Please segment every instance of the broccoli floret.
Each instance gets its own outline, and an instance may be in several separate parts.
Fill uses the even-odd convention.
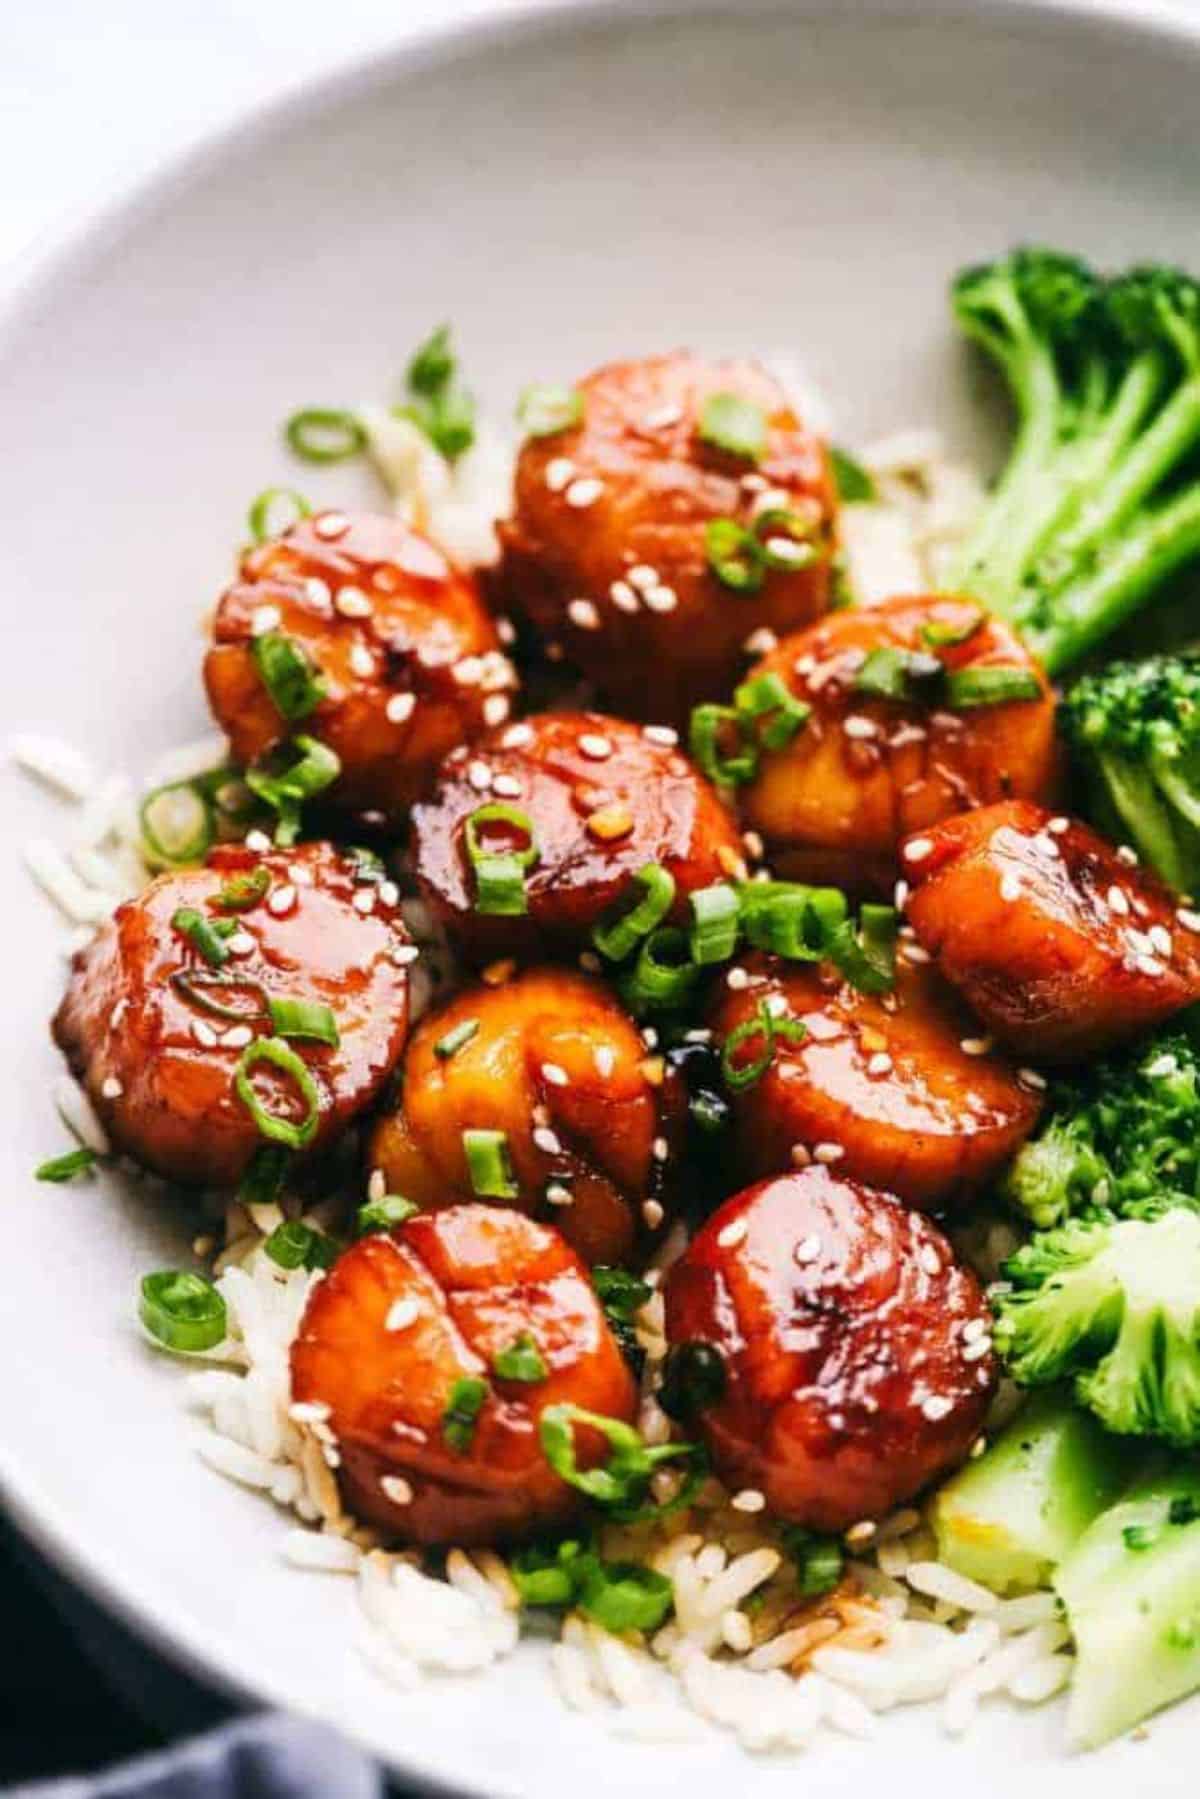
[[[1014,401],[1018,424],[1010,458],[946,585],[974,593],[1015,626],[1052,674],[1073,663],[1139,607],[1174,570],[1200,552],[1200,483],[1175,478],[1200,436],[1200,286],[1187,274],[1165,267],[1137,268],[1107,280],[1078,260],[1049,250],[1026,249],[958,276],[952,302],[959,325],[998,365]]]
[[[1072,1214],[1099,1211],[1125,1217],[1151,1214],[1168,1204],[1195,1203],[1200,1195],[1200,1055],[1186,1029],[1174,1028],[1129,1051],[1117,1053],[1053,1085],[1039,1131],[1019,1152],[1001,1183],[1001,1195],[1040,1228],[1054,1227]]]
[[[995,1295],[995,1344],[1018,1384],[1037,1387],[1073,1377],[1075,1398],[1115,1434],[1158,1437],[1182,1448],[1200,1443],[1200,1214],[1189,1208],[1170,1208],[1151,1218],[1074,1219],[1058,1229],[1033,1236],[1004,1266],[1011,1290]]]
[[[1059,718],[1091,799],[1090,813],[1096,825],[1129,841],[1166,882],[1188,893],[1200,887],[1200,656],[1166,654],[1135,662],[1115,662],[1078,680],[1064,698]]]

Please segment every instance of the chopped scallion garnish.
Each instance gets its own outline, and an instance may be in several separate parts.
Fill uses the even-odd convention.
[[[676,885],[671,872],[657,863],[645,865],[633,874],[625,893],[621,895],[616,908],[605,914],[593,928],[592,943],[602,956],[612,961],[623,961],[668,914],[674,902]],[[631,889],[635,896],[631,906],[627,899]]]
[[[467,817],[464,826],[464,845],[473,870],[475,889],[475,910],[482,915],[517,916],[528,912],[525,871],[537,861],[538,853],[532,820],[527,813],[515,806],[497,802],[478,808]],[[502,827],[503,837],[485,839],[483,833],[493,827]]]
[[[828,943],[847,917],[847,901],[838,889],[813,887],[795,882],[747,882],[740,890],[742,930],[751,946],[794,960],[819,960],[828,953]]]
[[[148,1275],[141,1281],[139,1311],[141,1322],[150,1335],[169,1349],[181,1353],[202,1353],[222,1343],[227,1333],[227,1313],[224,1299],[211,1282],[192,1272],[167,1270]]]
[[[555,435],[580,424],[584,414],[584,399],[580,390],[558,386],[534,386],[524,390],[518,403],[517,418],[527,436],[538,438]]]
[[[434,1049],[435,1055],[442,1059],[448,1059],[469,1042],[479,1031],[479,1018],[469,1018],[463,1020],[435,1042]]]
[[[332,1047],[338,1047],[340,1039],[336,1018],[332,1008],[324,1003],[289,997],[268,996],[268,1010],[276,1033],[279,1037],[316,1041]]]
[[[316,1133],[320,1117],[320,1093],[314,1077],[300,1056],[280,1038],[258,1038],[245,1048],[236,1067],[234,1079],[235,1091],[251,1115],[260,1134],[269,1140],[293,1149],[306,1148]],[[267,1062],[294,1083],[307,1109],[299,1122],[270,1110],[251,1083],[251,1071],[260,1062]]]
[[[966,642],[980,630],[986,615],[980,607],[963,625],[953,624],[941,619],[930,619],[922,625],[920,634],[923,642],[931,648],[956,647]]]
[[[341,772],[340,758],[327,745],[309,736],[299,735],[280,750],[270,754],[246,770],[245,781],[251,790],[278,814],[275,842],[282,847],[290,847],[298,837],[301,821],[301,810],[305,801],[328,788]]]
[[[404,1223],[420,1211],[415,1203],[399,1195],[386,1194],[380,1198],[367,1202],[357,1210],[355,1221],[355,1235],[361,1236],[391,1229]]]
[[[539,1419],[539,1435],[543,1453],[556,1475],[605,1507],[635,1507],[640,1504],[652,1473],[666,1461],[694,1458],[696,1445],[681,1443],[648,1446],[631,1424],[569,1403],[548,1406]],[[575,1454],[575,1427],[583,1426],[602,1433],[609,1446],[609,1457],[603,1465],[580,1469]]]
[[[752,742],[764,749],[773,751],[786,747],[811,716],[811,705],[796,698],[779,673],[769,672],[741,683],[734,692],[735,710]]]
[[[80,1147],[40,1164],[35,1171],[35,1177],[38,1181],[60,1184],[69,1182],[93,1169],[98,1159],[96,1152],[88,1147]]]
[[[152,791],[142,803],[139,814],[142,839],[149,854],[147,859],[157,866],[173,867],[201,862],[212,846],[215,834],[211,805],[193,782],[168,783]]]
[[[228,911],[243,912],[251,910],[264,899],[271,885],[271,877],[268,869],[262,864],[231,877],[222,885],[213,903]]]
[[[285,423],[284,432],[288,444],[295,454],[308,461],[321,464],[337,463],[361,454],[368,446],[368,435],[360,420],[352,413],[343,409],[309,408],[294,413]]]
[[[454,373],[456,359],[451,347],[449,324],[443,324],[435,329],[417,349],[410,360],[406,374],[409,389],[415,393],[431,397],[441,392]]]
[[[516,1198],[520,1192],[511,1163],[507,1134],[499,1130],[476,1128],[462,1131],[462,1142],[472,1191],[480,1198]]]
[[[831,1590],[841,1581],[844,1564],[844,1552],[837,1538],[823,1536],[799,1526],[786,1525],[781,1532],[781,1539],[786,1552],[795,1565],[798,1586],[802,1596],[813,1597]]]
[[[549,1371],[546,1363],[531,1335],[527,1331],[518,1336],[515,1341],[497,1353],[492,1362],[493,1372],[500,1378],[522,1383],[536,1383],[546,1379]]]
[[[475,1434],[479,1416],[487,1399],[488,1389],[485,1381],[477,1377],[461,1377],[453,1383],[442,1418],[442,1434],[447,1446],[457,1454],[465,1454],[469,1450]]]
[[[891,991],[895,984],[895,956],[899,917],[891,906],[864,903],[860,911],[857,932],[851,922],[844,923],[830,936],[826,953],[848,982],[861,992],[875,994]]]
[[[758,748],[746,741],[743,718],[734,707],[707,702],[691,709],[689,745],[691,755],[706,776],[720,785],[730,785],[751,781],[758,771]],[[731,734],[736,739],[737,749],[727,749],[726,743]]]
[[[705,528],[706,559],[712,572],[723,585],[737,592],[757,592],[763,585],[766,564],[762,546],[754,533],[731,517],[716,517],[707,522]]]
[[[689,949],[692,961],[699,966],[725,961],[735,952],[739,931],[740,900],[736,889],[725,883],[718,884],[694,891],[689,897],[691,920],[688,933]]]
[[[234,971],[212,972],[192,968],[178,971],[171,976],[172,985],[192,1004],[212,1016],[235,1023],[257,1023],[265,1020],[267,1013],[267,998],[261,984]],[[221,992],[244,995],[253,1004],[231,1004],[213,996]]]
[[[290,1161],[290,1151],[280,1144],[262,1144],[255,1151],[240,1181],[237,1193],[238,1202],[247,1207],[274,1203],[278,1200],[283,1189]]]
[[[443,457],[452,461],[471,447],[475,438],[475,406],[471,395],[455,383],[457,364],[451,345],[449,327],[442,325],[420,346],[409,363],[407,377],[409,401],[393,409],[396,415],[410,419],[426,436]]]
[[[935,655],[882,645],[869,653],[855,674],[854,685],[856,691],[871,697],[904,703],[936,704],[943,697],[948,673],[943,662]]]
[[[266,489],[256,496],[249,509],[247,521],[250,534],[254,544],[260,544],[275,536],[281,535],[300,519],[311,515],[312,509],[305,497],[294,489],[279,486]],[[273,524],[271,518],[272,509],[280,502],[287,502],[293,513],[282,525]]]
[[[1042,690],[1037,678],[1031,670],[1015,666],[994,666],[982,665],[955,670],[947,676],[945,703],[953,710],[1040,699]]]
[[[878,496],[875,482],[866,469],[844,449],[831,445],[828,452],[839,499],[844,503],[856,503],[872,501]]]
[[[727,1087],[732,1091],[742,1091],[756,1084],[768,1070],[773,1062],[777,1040],[798,1043],[803,1041],[807,1033],[803,1021],[787,1016],[774,1016],[764,1001],[760,1003],[754,1015],[745,1020],[726,1036],[721,1053],[721,1071]],[[747,1059],[739,1059],[738,1052],[760,1037],[763,1045]]]
[[[251,646],[254,662],[276,709],[285,720],[294,721],[307,717],[325,696],[325,684],[301,642],[278,631],[268,631],[254,637]]]
[[[171,919],[172,928],[185,936],[200,955],[213,967],[221,967],[230,958],[230,951],[217,925],[193,908],[184,907],[176,910]]]
[[[324,1233],[299,1220],[288,1220],[275,1228],[263,1245],[265,1253],[280,1267],[291,1270],[303,1267],[308,1270],[330,1268],[340,1252],[337,1242]]]
[[[737,457],[757,462],[766,450],[768,437],[768,417],[761,406],[732,392],[720,391],[708,395],[701,405],[697,429],[701,440]]]
[[[637,1018],[650,1011],[673,1010],[682,1007],[691,995],[701,977],[701,969],[690,959],[688,934],[683,929],[671,926],[659,926],[642,940],[635,963],[619,977],[619,990],[628,1008]]]

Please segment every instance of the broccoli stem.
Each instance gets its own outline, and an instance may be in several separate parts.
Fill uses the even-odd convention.
[[[1200,551],[1200,488],[1185,490],[1177,499],[1138,519],[1090,574],[1069,582],[1046,596],[1047,621],[1027,615],[1021,627],[1027,643],[1052,676],[1080,658],[1120,625],[1166,577]]]
[[[1046,1585],[1053,1570],[1092,1521],[1120,1494],[1130,1477],[1130,1451],[1056,1389],[1036,1394],[979,1459],[966,1465],[939,1490],[931,1510],[940,1559],[960,1573],[999,1592],[1036,1590]]]
[[[1141,852],[1170,884],[1182,892],[1188,890],[1194,862],[1185,855],[1176,834],[1170,813],[1163,805],[1156,787],[1156,778],[1147,770],[1125,757],[1099,752],[1096,759],[1109,799],[1131,840],[1138,844]]]
[[[1076,1667],[1068,1709],[1068,1734],[1075,1746],[1095,1747],[1200,1686],[1200,1470],[1189,1464],[1175,1462],[1144,1476],[1127,1496],[1095,1519],[1057,1570],[1053,1583],[1065,1605],[1076,1646]]]

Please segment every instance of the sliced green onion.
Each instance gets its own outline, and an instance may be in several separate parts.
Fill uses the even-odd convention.
[[[480,1198],[516,1198],[520,1190],[512,1169],[507,1134],[499,1130],[476,1128],[462,1131],[462,1142],[472,1191]]]
[[[464,826],[465,848],[473,870],[475,886],[475,911],[481,915],[500,916],[519,916],[529,911],[524,872],[539,859],[533,824],[529,814],[515,806],[497,802],[477,808],[466,818]],[[491,849],[482,841],[481,832],[484,827],[500,824],[528,839],[524,845]]]
[[[755,534],[730,517],[718,517],[707,521],[705,528],[706,557],[710,570],[723,585],[737,592],[756,592],[762,587],[765,576],[765,559],[762,546]]]
[[[699,966],[726,961],[735,952],[739,931],[740,899],[736,889],[724,882],[694,892],[689,897],[691,920],[688,935],[689,950],[692,961]]]
[[[817,560],[818,550],[813,541],[814,522],[792,509],[784,507],[769,507],[758,513],[754,520],[754,530],[760,544],[763,560],[768,568],[793,573]]]
[[[252,501],[247,518],[248,528],[254,544],[260,544],[275,536],[280,536],[300,519],[311,515],[312,509],[306,498],[295,489],[275,486],[265,489]],[[270,517],[272,509],[281,501],[287,501],[295,513],[283,525],[273,526]]]
[[[532,386],[525,389],[518,402],[517,418],[527,436],[538,438],[555,435],[580,424],[584,415],[584,399],[580,390],[558,386]]]
[[[268,996],[268,1010],[276,1033],[279,1037],[315,1041],[335,1048],[339,1046],[340,1036],[334,1011],[327,1004],[295,998]]]
[[[941,660],[933,655],[890,647],[879,647],[869,653],[855,675],[854,687],[857,692],[876,698],[905,703],[936,704],[945,689],[947,672]]]
[[[738,715],[755,734],[761,748],[773,751],[786,747],[811,716],[811,706],[796,697],[779,674],[772,672],[760,675],[740,684],[734,692],[734,706]]]
[[[949,674],[946,685],[946,704],[953,710],[1040,699],[1042,691],[1039,682],[1031,670],[1014,666],[985,666],[957,669]]]
[[[593,1412],[571,1403],[561,1403],[545,1408],[539,1421],[539,1436],[543,1453],[557,1476],[600,1504],[608,1507],[639,1505],[651,1475],[664,1462],[695,1456],[697,1445],[673,1443],[649,1447],[633,1427],[617,1419]],[[575,1448],[575,1428],[582,1425],[600,1432],[609,1444],[609,1455],[605,1464],[584,1470],[579,1468]]]
[[[284,430],[287,443],[295,454],[312,463],[329,464],[349,459],[362,453],[368,447],[368,434],[358,418],[351,412],[339,409],[309,408],[294,413],[285,423]]]
[[[746,741],[744,717],[732,707],[709,702],[693,707],[690,718],[689,749],[693,759],[708,778],[721,786],[752,781],[757,773],[759,757],[757,746]],[[738,749],[734,752],[726,752],[722,745],[722,735],[732,730],[737,735]]]
[[[301,643],[281,632],[267,631],[252,639],[251,652],[260,676],[276,709],[285,720],[294,721],[308,716],[325,696],[326,688],[315,665]]]
[[[443,324],[435,329],[418,347],[411,358],[406,373],[407,385],[412,392],[432,398],[442,391],[453,376],[456,360],[451,345],[449,324]]]
[[[302,1267],[309,1270],[330,1268],[340,1253],[337,1242],[324,1233],[298,1220],[288,1220],[275,1228],[263,1245],[265,1253],[279,1266],[289,1270]]]
[[[575,1563],[584,1557],[584,1544],[576,1539],[568,1539],[553,1546],[529,1545],[518,1550],[509,1560],[509,1573],[515,1584],[523,1606],[564,1608],[573,1603],[577,1589]]]
[[[639,1017],[647,1012],[678,1009],[685,1005],[701,977],[701,969],[690,959],[688,934],[680,928],[661,925],[643,939],[633,966],[622,973],[619,980],[621,995],[632,1014]]]
[[[766,450],[768,437],[768,419],[763,407],[732,392],[720,391],[707,396],[700,409],[697,430],[702,440],[732,455],[757,462]]]
[[[386,878],[387,870],[382,857],[372,849],[359,845],[348,845],[343,850],[343,857],[351,866],[353,882],[357,885],[377,885]]]
[[[360,1236],[393,1229],[417,1214],[419,1209],[415,1203],[399,1195],[385,1194],[381,1199],[369,1201],[357,1210],[355,1222],[355,1235]]]
[[[167,1270],[148,1275],[141,1281],[139,1311],[141,1322],[150,1335],[169,1349],[183,1353],[202,1353],[221,1343],[227,1334],[227,1313],[224,1299],[211,1282],[192,1272]]]
[[[601,955],[612,961],[623,961],[637,946],[669,913],[675,900],[676,883],[670,872],[659,864],[651,863],[643,866],[633,874],[626,892],[621,895],[616,908],[607,912],[593,928],[591,941]],[[626,903],[630,888],[640,894],[631,906]]]
[[[171,982],[186,1000],[211,1016],[236,1023],[253,1023],[265,1020],[267,1013],[267,997],[261,984],[236,972],[208,972],[198,969],[179,970],[171,976]],[[256,1002],[251,1010],[245,1006],[228,1004],[212,995],[221,991],[244,994]]]
[[[740,889],[742,930],[751,946],[794,960],[819,960],[826,954],[830,937],[845,921],[848,910],[846,900],[839,890],[785,882],[746,882]]]
[[[154,863],[169,867],[202,862],[212,845],[215,837],[212,809],[192,781],[165,784],[152,791],[142,803],[139,816],[142,839]]]
[[[245,771],[245,780],[248,787],[278,814],[275,842],[282,847],[290,847],[298,837],[301,821],[301,810],[305,801],[328,788],[341,772],[341,760],[327,745],[307,735],[298,735],[280,752],[272,753]]]
[[[488,1389],[486,1382],[478,1377],[462,1377],[453,1382],[447,1404],[442,1416],[442,1434],[447,1446],[457,1454],[466,1454],[473,1440],[479,1416],[487,1399]]]
[[[966,642],[978,632],[985,620],[985,613],[981,607],[962,625],[952,624],[945,620],[929,619],[921,628],[921,640],[931,648],[956,647]]]
[[[695,1339],[675,1343],[667,1354],[658,1399],[663,1410],[671,1417],[679,1421],[691,1420],[699,1411],[721,1400],[727,1385],[727,1369],[720,1350],[706,1341]]]
[[[846,451],[830,444],[828,453],[839,498],[843,503],[852,503],[872,501],[877,497],[875,482],[866,469]]]
[[[187,938],[195,949],[212,967],[221,967],[231,956],[227,945],[215,924],[193,908],[184,907],[176,910],[171,919],[171,927]]]
[[[448,1059],[469,1042],[477,1033],[480,1027],[478,1018],[469,1018],[463,1020],[435,1042],[434,1054],[441,1059]]]
[[[249,911],[259,904],[269,891],[271,880],[270,872],[265,866],[259,865],[252,869],[232,877],[223,884],[213,902],[225,910],[239,912]]]
[[[745,1090],[757,1083],[772,1064],[777,1041],[802,1042],[807,1034],[803,1021],[789,1016],[775,1016],[764,1001],[759,1004],[756,1013],[728,1034],[721,1050],[721,1071],[727,1087],[736,1092]],[[737,1051],[760,1035],[763,1048],[747,1061],[737,1061]]]
[[[298,1150],[308,1145],[316,1133],[320,1117],[320,1099],[318,1086],[306,1064],[288,1044],[279,1038],[258,1038],[245,1048],[236,1067],[234,1079],[235,1091],[251,1115],[260,1134],[269,1140]],[[251,1069],[260,1062],[267,1062],[294,1082],[307,1108],[306,1114],[298,1123],[270,1111],[254,1089],[250,1077]]]
[[[630,1562],[606,1562],[592,1555],[583,1559],[575,1600],[580,1611],[592,1618],[606,1630],[618,1635],[634,1629],[648,1635],[658,1630],[674,1607],[674,1589],[669,1577],[643,1564]]]
[[[290,1164],[290,1151],[280,1144],[262,1144],[255,1151],[243,1174],[237,1190],[238,1201],[246,1207],[276,1203],[281,1195]]]
[[[820,1535],[802,1527],[788,1525],[780,1533],[783,1546],[790,1559],[794,1562],[799,1590],[806,1597],[814,1597],[836,1588],[842,1577],[845,1553],[837,1539]]]
[[[635,1315],[651,1296],[653,1290],[648,1284],[618,1267],[595,1265],[591,1271],[593,1287],[603,1307],[608,1325],[622,1353],[639,1379],[644,1366],[645,1354],[636,1335]]]
[[[90,1172],[94,1167],[98,1159],[96,1152],[86,1147],[81,1147],[39,1164],[34,1176],[38,1181],[59,1184],[70,1182],[78,1176]]]
[[[689,1100],[689,1115],[700,1131],[707,1135],[716,1135],[725,1129],[729,1121],[730,1111],[728,1104],[721,1096],[711,1092],[701,1092],[691,1096]]]
[[[516,1338],[514,1342],[496,1354],[492,1363],[493,1372],[500,1378],[522,1383],[532,1384],[547,1379],[549,1369],[530,1333],[526,1332]]]
[[[850,921],[843,924],[829,939],[827,954],[845,978],[859,991],[869,994],[889,992],[895,986],[895,959],[898,919],[894,908],[885,905],[865,904],[861,907],[857,933]]]

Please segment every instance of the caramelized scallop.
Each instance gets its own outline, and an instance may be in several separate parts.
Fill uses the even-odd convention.
[[[396,908],[378,888],[358,885],[356,864],[328,844],[308,843],[288,853],[258,856],[238,846],[215,850],[205,867],[160,875],[137,898],[124,904],[74,961],[67,991],[53,1022],[54,1035],[117,1148],[173,1181],[224,1186],[235,1184],[265,1139],[235,1086],[235,1073],[254,1040],[275,1035],[270,1002],[299,1001],[322,1008],[337,1043],[288,1038],[285,1049],[301,1060],[314,1087],[307,1099],[292,1072],[265,1058],[253,1062],[249,1079],[262,1108],[296,1128],[315,1120],[301,1148],[317,1152],[380,1093],[399,1056],[406,1032],[408,944]],[[218,967],[185,929],[190,917],[218,935]]]
[[[771,1061],[759,1079],[732,1094],[739,1165],[748,1176],[782,1170],[807,1157],[829,1162],[848,1178],[884,1188],[918,1208],[938,1210],[987,1185],[1030,1133],[1040,1110],[1038,1094],[996,1053],[950,989],[926,964],[911,961],[902,944],[894,994],[878,997],[862,994],[824,967],[755,956],[738,965],[734,978],[745,985],[721,988],[710,1021],[721,1039],[760,1015],[763,1007],[804,1027],[799,1042],[776,1034]],[[735,1067],[751,1063],[764,1049],[761,1035],[752,1035],[732,1055]]]
[[[902,859],[911,890],[906,913],[922,944],[991,1030],[1011,1049],[1035,1062],[1058,1063],[1082,1060],[1150,1029],[1200,996],[1200,940],[1185,927],[1173,896],[1155,878],[1137,867],[1134,852],[1117,849],[1085,825],[1016,801],[956,819],[905,842]]]
[[[594,925],[630,892],[633,877],[650,862],[660,864],[675,884],[674,919],[684,916],[687,894],[742,869],[741,844],[736,825],[713,788],[675,745],[673,733],[596,713],[566,711],[537,715],[509,727],[474,749],[455,752],[443,765],[436,789],[412,814],[416,874],[437,915],[463,949],[475,958],[571,951],[588,946]],[[477,872],[468,851],[468,829],[474,830],[483,850],[518,849],[526,862],[524,911],[514,916],[480,911]]]
[[[209,701],[238,761],[248,765],[298,730],[324,741],[339,757],[342,771],[328,797],[345,811],[379,812],[400,823],[414,799],[426,790],[444,754],[507,718],[516,679],[472,577],[453,566],[437,546],[393,517],[327,511],[302,519],[281,536],[245,552],[237,580],[220,598],[204,672]],[[288,700],[286,715],[264,677],[264,638],[267,652],[281,638],[320,687],[320,696]]]
[[[997,1372],[989,1343],[990,1318],[979,1286],[932,1224],[888,1195],[814,1167],[754,1186],[732,1198],[707,1222],[669,1274],[664,1287],[667,1335],[676,1357],[686,1344],[705,1344],[721,1358],[721,1390],[686,1421],[702,1435],[726,1485],[761,1493],[773,1515],[818,1530],[839,1531],[859,1520],[880,1517],[964,1460],[982,1424]]]
[[[529,617],[542,636],[594,680],[615,708],[634,717],[684,722],[694,701],[723,695],[738,673],[745,640],[757,630],[788,631],[818,616],[830,602],[835,495],[824,445],[803,427],[778,383],[755,362],[706,362],[683,351],[603,366],[579,384],[580,420],[565,430],[526,440],[517,464],[514,517],[500,528],[504,552],[502,577],[512,603]],[[715,520],[730,521],[776,549],[773,566],[756,566],[753,589],[728,586],[713,570],[706,533]],[[718,395],[744,401],[761,441],[751,454],[736,454],[709,440],[706,407]]]
[[[291,1354],[293,1400],[318,1409],[340,1455],[339,1482],[354,1514],[411,1543],[485,1544],[519,1539],[565,1524],[578,1509],[580,1495],[553,1472],[541,1450],[537,1423],[546,1406],[566,1402],[624,1421],[633,1419],[635,1385],[581,1264],[555,1231],[511,1211],[465,1204],[359,1240],[312,1292]],[[581,1432],[581,1464],[595,1454]],[[504,1353],[524,1350],[516,1365]]]
[[[775,675],[812,711],[806,723],[782,749],[762,751],[757,777],[740,790],[745,822],[763,837],[776,872],[793,879],[824,881],[854,889],[887,889],[896,878],[899,841],[910,832],[927,829],[953,814],[1012,796],[1052,801],[1059,779],[1052,690],[1044,674],[1007,626],[964,598],[908,597],[838,613],[781,642],[752,670],[752,677]],[[945,680],[967,674],[984,684],[1006,670],[1034,685],[1037,697],[997,703],[951,706]],[[890,680],[902,697],[881,699],[857,683]]]
[[[648,1054],[636,1026],[602,983],[565,969],[528,970],[501,986],[470,987],[420,1023],[408,1046],[395,1096],[375,1127],[370,1149],[370,1165],[381,1170],[389,1188],[430,1211],[472,1197],[474,1189],[463,1134],[482,1129],[503,1134],[511,1190],[494,1198],[527,1213],[544,1212],[588,1263],[625,1261],[643,1228],[660,1226],[674,1179],[685,1103],[677,1075]]]

